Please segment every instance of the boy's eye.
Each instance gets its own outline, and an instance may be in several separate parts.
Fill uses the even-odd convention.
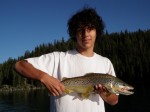
[[[88,32],[94,29],[95,28],[88,27],[86,28],[81,28],[77,29],[77,33],[81,33],[85,32],[85,30]]]
[[[78,30],[77,28],[77,33],[80,33],[84,30],[80,28]]]

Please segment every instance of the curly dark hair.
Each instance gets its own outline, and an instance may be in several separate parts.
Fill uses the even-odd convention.
[[[86,7],[87,8],[82,8],[84,9],[78,12],[74,15],[68,20],[68,32],[71,38],[72,39],[76,41],[76,34],[78,29],[83,29],[87,28],[92,29],[96,29],[97,34],[97,38],[96,39],[100,37],[103,34],[104,26],[105,28],[104,23],[101,17],[97,14],[96,10],[92,8]]]

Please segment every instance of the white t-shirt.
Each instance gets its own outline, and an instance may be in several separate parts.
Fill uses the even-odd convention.
[[[39,57],[36,57],[27,59],[28,62],[32,64],[35,68],[39,69],[60,80],[62,80],[63,77],[74,77],[83,75],[90,72],[99,73],[107,73],[115,76],[115,74],[113,66],[109,59],[101,56],[95,53],[94,54],[92,57],[86,57],[80,54],[75,50],[69,50],[71,51],[63,52],[55,52],[43,55]],[[74,93],[71,94],[67,95],[62,95],[58,97],[55,97],[51,96],[50,101],[50,112],[105,112],[104,102],[100,96],[97,94],[92,93],[89,98],[90,99],[82,100],[78,94]]]

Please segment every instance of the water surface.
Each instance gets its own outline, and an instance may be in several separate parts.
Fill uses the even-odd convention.
[[[4,92],[0,93],[0,112],[49,112],[49,98],[48,94],[46,90],[33,90],[29,91],[22,91],[8,92]]]
[[[34,90],[32,91],[25,91],[7,92],[0,92],[0,112],[49,112],[49,100],[48,91],[44,90]],[[135,89],[135,93],[132,95],[128,96],[120,95],[118,104],[114,106],[106,105],[106,112],[150,112],[150,90],[149,83],[139,83],[134,85]]]

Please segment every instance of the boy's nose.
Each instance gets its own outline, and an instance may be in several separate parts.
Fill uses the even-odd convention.
[[[82,33],[81,31],[82,35],[82,37],[85,38],[89,31],[88,29],[82,29]]]

